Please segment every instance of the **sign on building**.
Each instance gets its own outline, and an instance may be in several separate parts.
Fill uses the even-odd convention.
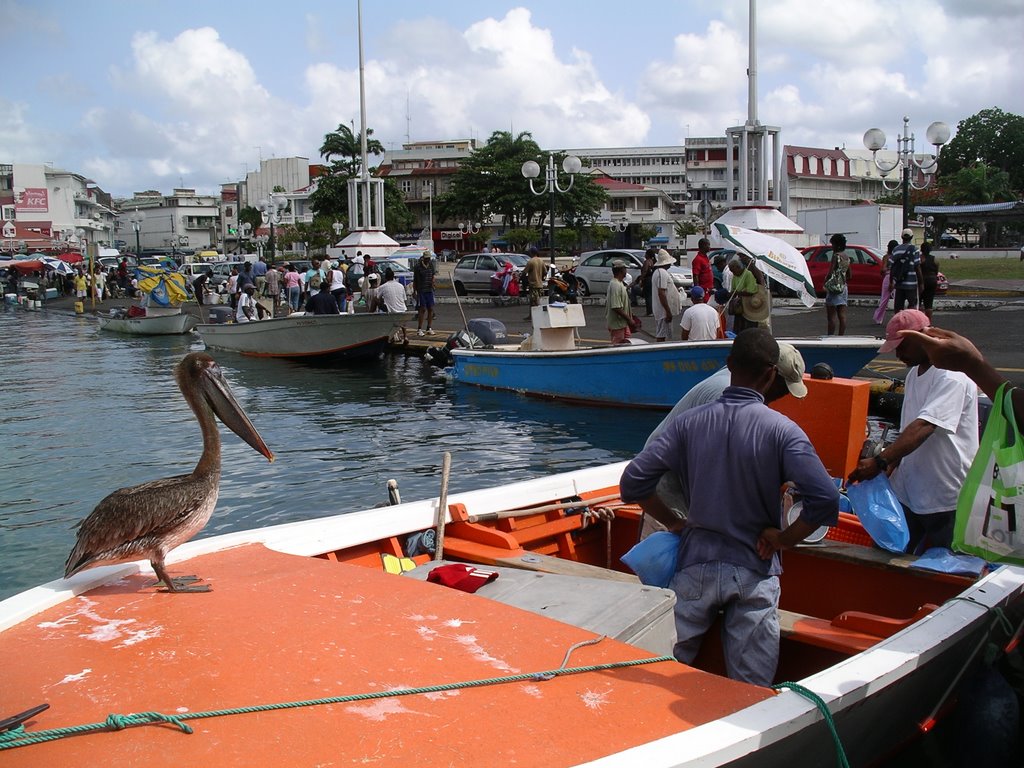
[[[48,212],[48,188],[25,188],[21,194],[20,198],[16,199],[16,211],[23,211]]]
[[[460,230],[440,230],[440,240],[463,240],[463,232]]]

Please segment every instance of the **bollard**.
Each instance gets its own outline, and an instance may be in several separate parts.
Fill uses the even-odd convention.
[[[84,303],[81,301],[76,301],[74,304],[74,309],[76,314],[84,314]]]

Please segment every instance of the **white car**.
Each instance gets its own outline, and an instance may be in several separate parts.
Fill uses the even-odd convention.
[[[593,295],[604,295],[612,278],[612,263],[620,259],[627,265],[627,275],[634,281],[638,279],[644,259],[645,251],[637,249],[607,249],[585,252],[580,255],[574,274],[578,283],[578,288],[580,296]],[[687,291],[692,285],[692,273],[689,267],[671,266],[669,272],[677,288],[681,291]]]

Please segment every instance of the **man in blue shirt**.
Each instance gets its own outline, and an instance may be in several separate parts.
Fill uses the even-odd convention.
[[[252,267],[252,275],[255,281],[257,296],[266,296],[267,270],[269,268],[261,255]]]
[[[619,484],[623,501],[640,503],[646,513],[681,533],[678,569],[670,585],[677,595],[675,614],[677,639],[673,655],[686,664],[697,656],[703,636],[721,611],[723,615],[722,637],[727,673],[731,678],[760,685],[770,685],[778,662],[779,638],[778,617],[780,550],[796,545],[821,525],[834,525],[838,518],[839,493],[804,432],[793,421],[764,405],[783,388],[803,387],[802,382],[788,384],[778,372],[779,346],[766,329],[754,328],[738,334],[727,361],[732,383],[718,401],[682,413],[628,465]],[[685,524],[681,524],[655,492],[660,478],[666,471],[676,471],[689,510]],[[792,481],[804,502],[800,518],[784,529],[780,511],[782,486]]]

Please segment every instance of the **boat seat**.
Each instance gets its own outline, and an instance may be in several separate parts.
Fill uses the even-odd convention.
[[[782,637],[844,653],[858,653],[895,634],[936,610],[938,606],[929,603],[922,606],[909,618],[893,618],[860,611],[845,611],[830,621],[787,610],[779,609],[780,630]]]
[[[778,609],[780,631],[782,638],[817,646],[849,655],[854,655],[866,650],[881,641],[883,637],[841,626],[836,626],[830,621],[787,610]]]

